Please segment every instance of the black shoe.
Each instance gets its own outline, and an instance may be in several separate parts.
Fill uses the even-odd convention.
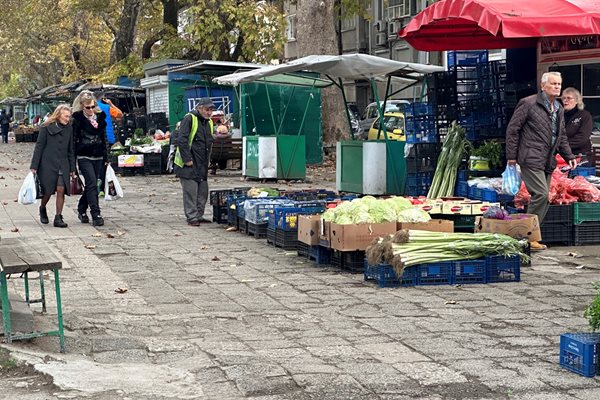
[[[68,224],[63,221],[63,219],[62,215],[58,214],[55,217],[53,225],[54,225],[54,227],[64,228],[68,227]]]
[[[40,222],[43,224],[47,224],[49,223],[49,219],[47,213],[47,211],[45,207],[39,207]]]
[[[93,226],[102,226],[104,225],[104,221],[102,217],[100,216],[96,216],[98,217],[93,218],[92,222]]]
[[[86,224],[90,222],[89,218],[85,212],[83,213],[78,213],[78,218],[81,222],[82,223]]]

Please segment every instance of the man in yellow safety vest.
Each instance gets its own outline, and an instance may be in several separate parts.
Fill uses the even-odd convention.
[[[185,116],[181,122],[179,133],[175,144],[177,148],[174,161],[174,172],[180,179],[183,192],[183,200],[184,210],[188,225],[193,226],[198,226],[202,223],[211,222],[203,217],[209,192],[207,179],[214,129],[211,117],[215,107],[211,99],[206,97],[200,99],[193,110]]]

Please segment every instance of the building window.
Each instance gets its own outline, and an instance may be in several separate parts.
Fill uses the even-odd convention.
[[[295,41],[296,39],[297,29],[296,31],[297,19],[296,14],[292,14],[287,16],[286,15],[286,20],[287,24],[286,29],[286,36],[288,41]]]
[[[410,0],[389,0],[389,4],[386,12],[388,16],[386,16],[388,20],[392,20],[410,16],[411,14]]]

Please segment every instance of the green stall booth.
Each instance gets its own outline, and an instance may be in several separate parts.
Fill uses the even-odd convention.
[[[308,82],[295,82],[299,86],[310,86],[314,89],[334,84],[339,88],[346,103],[343,81],[370,81],[379,109],[379,116],[382,118],[386,100],[402,90],[422,82],[424,74],[443,71],[444,67],[413,63],[401,62],[364,54],[334,55],[314,55],[302,58],[286,63],[228,75],[217,78],[217,83],[237,86],[245,83],[259,81],[266,83],[291,83],[293,79],[308,79]],[[406,166],[404,156],[404,142],[389,140],[384,126],[379,135],[383,140],[371,141],[359,141],[354,139],[349,115],[347,114],[351,140],[338,142],[336,148],[336,185],[337,191],[377,195],[403,195],[406,177]],[[272,175],[280,169],[278,165],[265,167],[264,163],[260,165],[261,151],[272,151],[274,144],[261,146],[261,141],[256,142],[247,136],[245,139],[247,172],[251,174],[260,174],[268,169]],[[387,79],[387,88],[383,103],[379,101],[375,84],[375,79]],[[301,71],[319,73],[322,79],[304,77],[300,78],[293,74]],[[392,78],[401,81],[405,87],[393,93],[390,92]],[[283,158],[280,149],[284,143],[276,143],[278,161]],[[276,109],[268,96],[263,96],[271,110]],[[273,131],[278,132],[276,118],[272,117]],[[303,118],[300,127],[307,119]],[[314,124],[313,120],[309,119],[310,123]],[[310,97],[307,102],[312,102]]]

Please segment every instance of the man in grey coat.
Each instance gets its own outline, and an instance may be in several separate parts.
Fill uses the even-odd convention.
[[[208,169],[213,138],[213,125],[211,116],[215,106],[209,97],[200,99],[195,108],[182,119],[176,141],[177,150],[174,162],[175,166],[174,171],[182,184],[184,210],[188,225],[193,226],[198,226],[202,223],[211,222],[203,217],[206,203],[208,198]]]
[[[517,105],[506,130],[506,158],[509,165],[520,164],[523,182],[531,195],[528,213],[537,215],[541,224],[549,208],[549,190],[552,173],[557,164],[555,157],[558,152],[566,160],[572,168],[576,168],[576,160],[570,149],[565,131],[564,110],[561,104],[557,99],[561,92],[562,78],[559,72],[547,72],[542,75],[540,93],[521,99]],[[538,242],[531,242],[531,250],[544,250],[546,246]]]

